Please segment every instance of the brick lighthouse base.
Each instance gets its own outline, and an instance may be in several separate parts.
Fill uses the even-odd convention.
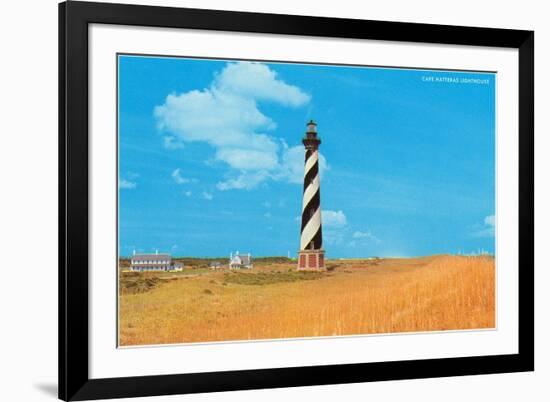
[[[299,251],[298,256],[298,270],[314,270],[316,271],[321,270],[325,270],[325,254],[324,250],[320,249],[321,250],[303,250]]]

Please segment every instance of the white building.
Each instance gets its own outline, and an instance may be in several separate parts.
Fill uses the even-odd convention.
[[[154,254],[134,254],[131,259],[130,263],[131,263],[130,269],[133,271],[179,271],[183,268],[182,264],[174,263],[172,262],[170,254],[159,254],[158,252]]]
[[[230,252],[229,267],[232,269],[240,269],[242,268],[249,269],[253,268],[252,258],[250,253],[244,255],[240,255],[238,250],[235,254],[231,253]]]

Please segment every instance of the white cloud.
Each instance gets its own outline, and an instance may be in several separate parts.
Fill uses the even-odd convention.
[[[272,216],[270,212],[266,212],[265,214],[264,212],[264,217],[269,219],[269,218],[273,217]]]
[[[122,189],[134,189],[137,187],[137,183],[124,179],[120,179],[119,182],[119,188]]]
[[[186,197],[190,197],[192,195],[192,191],[186,191],[183,193]]]
[[[494,237],[495,235],[495,223],[496,225],[495,214],[484,217],[484,221],[483,226],[479,229],[475,231],[472,235],[475,237]],[[478,229],[481,226],[479,225],[478,225]]]
[[[222,190],[237,189],[252,189],[265,180],[270,179],[277,181],[284,181],[296,184],[302,184],[304,176],[304,160],[305,152],[303,146],[297,146],[290,148],[286,148],[282,150],[280,160],[277,158],[277,154],[267,152],[255,151],[245,151],[241,150],[237,153],[228,153],[223,155],[225,160],[231,160],[233,167],[240,166],[240,174],[234,178],[218,183],[218,189]],[[324,172],[329,169],[325,157],[319,153],[319,166],[320,176],[323,176]]]
[[[183,149],[185,146],[183,142],[176,137],[172,136],[167,136],[163,137],[163,144],[164,148],[171,150]]]
[[[380,244],[381,240],[369,231],[352,230],[345,214],[342,210],[332,211],[334,210],[322,210],[323,241],[328,245],[334,246],[337,245],[346,245],[350,247],[363,246],[370,244]],[[294,218],[296,222],[301,222],[301,215]]]
[[[369,231],[356,231],[352,234],[352,238],[354,239],[372,242],[377,243],[377,244],[381,242],[378,238]],[[353,245],[355,245],[357,241],[352,241]]]
[[[343,211],[322,210],[322,223],[323,227],[332,228],[341,228],[347,225],[347,219]]]
[[[213,198],[213,194],[205,191],[202,194],[202,198],[206,200],[212,200]]]
[[[220,182],[216,184],[217,189],[222,191],[234,189],[244,189],[249,190],[255,188],[260,183],[270,176],[268,172],[264,170],[261,170],[253,173],[245,172],[241,173],[238,177],[226,180],[227,181]]]
[[[273,102],[289,107],[299,107],[309,102],[310,96],[297,87],[286,83],[277,77],[277,73],[264,64],[248,62],[228,63],[222,71],[217,74],[209,87],[201,90],[193,90],[185,93],[168,95],[162,105],[155,107],[154,112],[159,128],[170,135],[165,137],[165,146],[170,147],[187,142],[206,142],[215,149],[215,160],[225,163],[230,169],[231,177],[226,181],[218,183],[219,190],[239,189],[251,189],[267,179],[284,180],[295,183],[301,182],[303,175],[303,146],[288,149],[286,145],[281,147],[278,139],[265,133],[276,128],[276,124],[261,112],[257,102]],[[322,167],[327,166],[323,158]]]
[[[178,168],[174,170],[171,175],[172,179],[178,184],[184,184],[190,182],[191,180],[182,176],[180,168]]]
[[[264,149],[250,149],[228,148],[220,148],[216,153],[216,159],[224,161],[234,168],[243,171],[258,170],[256,169],[273,170],[278,166],[278,162],[277,153],[267,147]]]
[[[241,95],[248,98],[254,98],[258,100],[274,101],[287,106],[296,107],[303,105],[309,102],[310,96],[301,91],[298,87],[288,84],[278,78],[276,73],[267,66],[260,63],[249,63],[230,63],[216,78],[214,86],[222,91]]]
[[[263,207],[267,208],[271,208],[271,203],[268,201],[264,201],[262,204]]]
[[[329,245],[337,245],[341,244],[346,236],[347,228],[347,219],[343,211],[322,210],[322,215],[323,238],[325,242]]]

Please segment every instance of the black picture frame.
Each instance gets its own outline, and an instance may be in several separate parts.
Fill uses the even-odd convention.
[[[253,13],[70,1],[59,4],[59,398],[65,400],[82,400],[299,386],[528,371],[534,370],[534,31],[451,26]],[[88,173],[88,25],[92,23],[241,32],[296,35],[514,48],[519,51],[519,184],[519,342],[517,354],[317,366],[99,379],[89,379],[88,286]]]

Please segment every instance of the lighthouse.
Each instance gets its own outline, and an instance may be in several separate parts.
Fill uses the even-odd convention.
[[[307,130],[302,141],[305,148],[304,180],[300,242],[300,249],[298,257],[298,270],[325,270],[324,251],[322,247],[322,230],[321,217],[320,194],[319,157],[318,151],[321,141],[317,134],[317,124],[311,119],[307,125]]]

